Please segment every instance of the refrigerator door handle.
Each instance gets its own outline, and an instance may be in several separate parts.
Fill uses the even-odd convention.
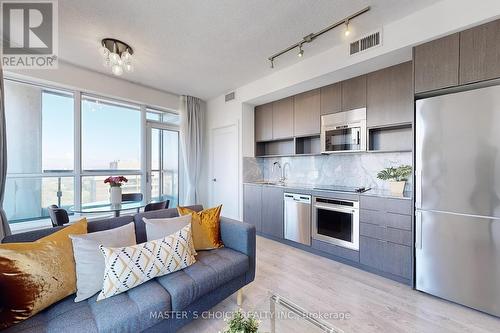
[[[416,211],[415,220],[415,248],[418,249],[422,249],[422,214],[420,211]]]

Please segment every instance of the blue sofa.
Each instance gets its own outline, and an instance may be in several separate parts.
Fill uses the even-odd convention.
[[[196,263],[186,269],[154,279],[124,293],[96,303],[97,295],[85,301],[75,303],[73,294],[25,321],[11,327],[3,332],[41,332],[48,333],[55,332],[174,332],[192,320],[201,317],[201,313],[208,310],[255,279],[255,228],[249,224],[221,217],[221,236],[225,247],[219,249],[198,252]],[[143,218],[162,218],[178,216],[177,209],[167,209],[89,222],[87,232],[94,232],[122,226],[133,221],[135,224],[137,243],[146,242],[146,233]],[[25,242],[34,241],[65,227],[53,228],[12,235],[5,238],[1,242]],[[197,211],[203,210],[201,205],[190,207]]]

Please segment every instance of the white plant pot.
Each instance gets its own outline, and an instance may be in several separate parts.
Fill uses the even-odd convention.
[[[120,205],[122,202],[122,188],[119,186],[111,186],[109,191],[110,193],[110,204],[113,205]]]
[[[392,194],[401,195],[403,194],[406,182],[407,181],[389,181],[390,189],[390,191]]]

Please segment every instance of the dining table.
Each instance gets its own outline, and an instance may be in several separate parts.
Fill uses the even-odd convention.
[[[68,209],[73,213],[88,214],[92,214],[113,213],[115,217],[119,217],[122,211],[133,210],[137,210],[138,213],[140,209],[145,207],[149,202],[143,201],[127,201],[120,204],[112,204],[108,202],[100,202],[84,204],[79,207],[73,206]]]

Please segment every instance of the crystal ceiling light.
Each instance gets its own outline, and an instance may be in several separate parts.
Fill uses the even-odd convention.
[[[104,65],[111,68],[111,71],[114,75],[119,76],[126,72],[133,72],[133,66],[132,61],[133,49],[129,45],[119,40],[110,38],[106,38],[101,41],[101,45],[102,53],[104,60]]]

